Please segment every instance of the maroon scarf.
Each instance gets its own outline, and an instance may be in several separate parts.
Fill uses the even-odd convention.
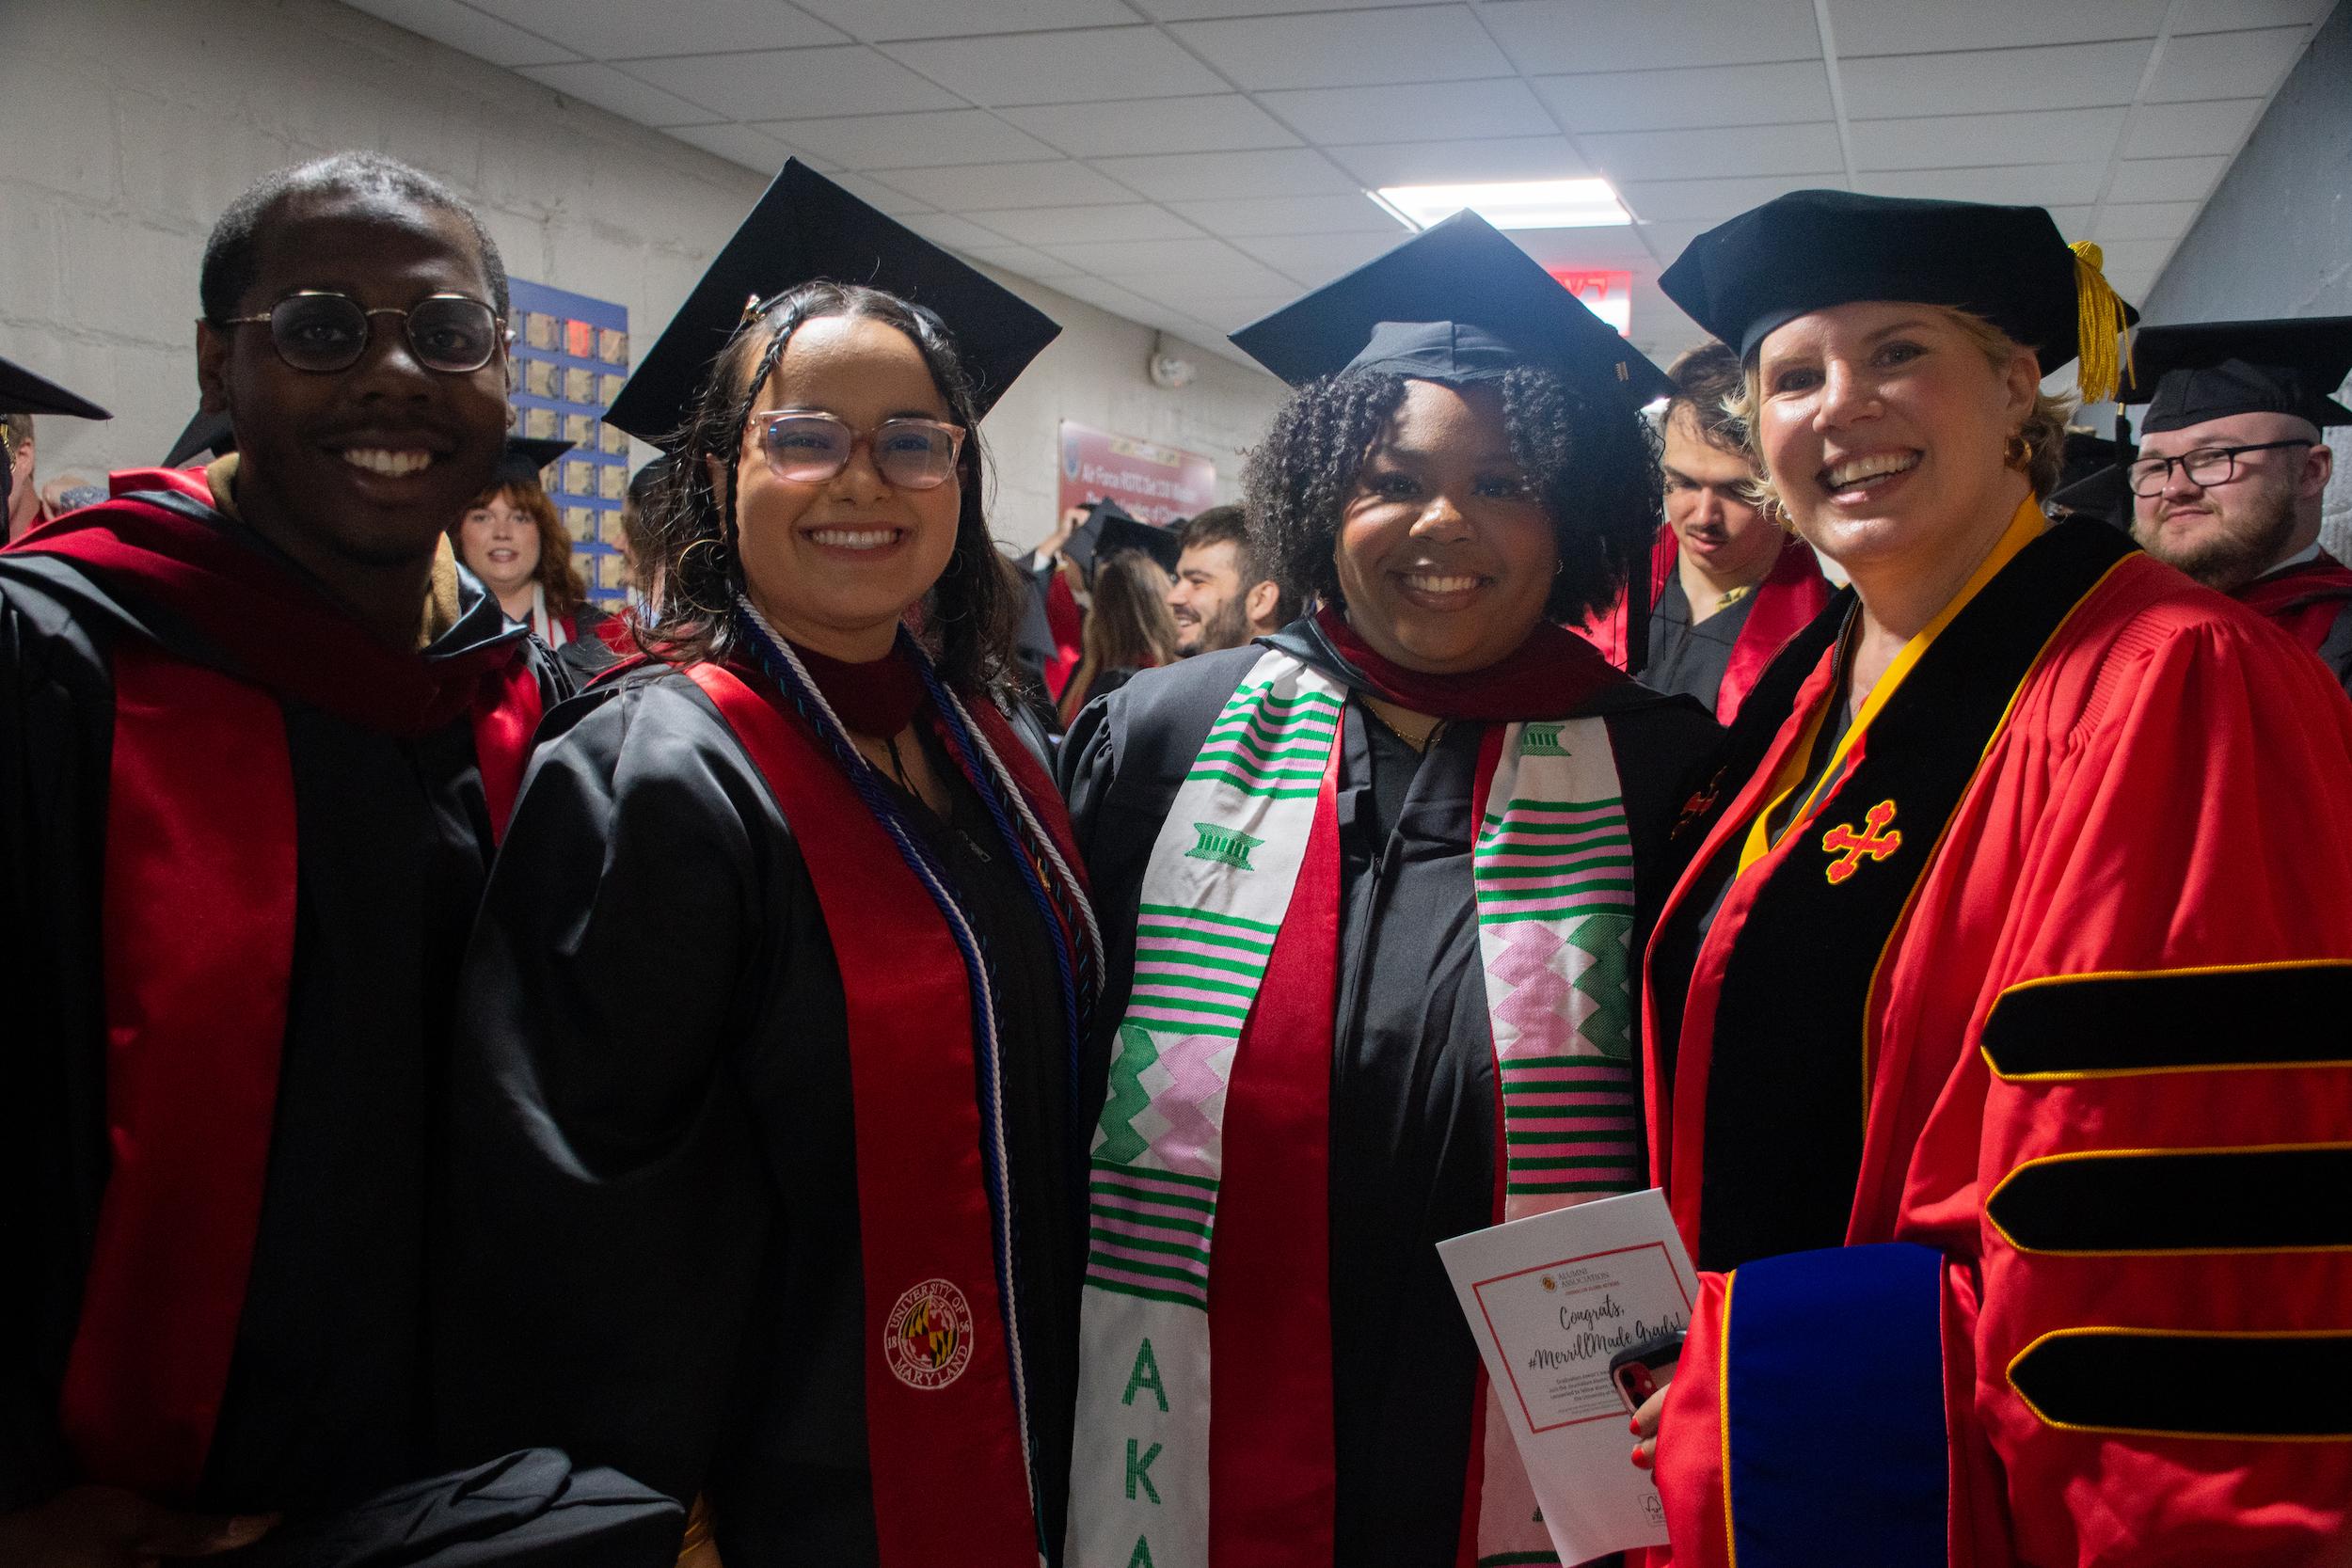
[[[1596,692],[1629,680],[1582,638],[1560,626],[1540,621],[1517,649],[1490,666],[1460,674],[1432,674],[1399,667],[1368,646],[1339,611],[1327,605],[1316,610],[1311,625],[1327,647],[1379,696],[1409,710],[1450,721],[1489,722],[1567,718],[1581,711]]]

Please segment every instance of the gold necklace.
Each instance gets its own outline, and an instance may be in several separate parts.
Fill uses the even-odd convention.
[[[1423,753],[1444,730],[1446,722],[1443,719],[1435,720],[1430,730],[1419,740],[1413,738],[1379,714],[1368,701],[1359,705],[1363,712],[1383,729],[1417,753]]]

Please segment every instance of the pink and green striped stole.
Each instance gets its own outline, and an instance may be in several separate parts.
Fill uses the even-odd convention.
[[[1248,1568],[1327,1564],[1331,1559],[1327,1127],[1336,954],[1338,858],[1332,790],[1345,689],[1289,654],[1268,650],[1242,681],[1210,730],[1155,840],[1141,891],[1134,976],[1091,1155],[1090,1219],[1068,1561],[1076,1568]],[[1490,725],[1480,756],[1472,882],[1500,1093],[1497,1220],[1637,1186],[1630,1051],[1631,850],[1605,721],[1586,720]],[[1486,1436],[1472,1457],[1469,1508],[1481,1563],[1554,1561],[1500,1412],[1482,1386]]]

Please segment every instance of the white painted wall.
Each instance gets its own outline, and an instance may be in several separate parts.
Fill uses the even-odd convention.
[[[44,418],[37,425],[41,478],[158,462],[197,403],[193,349],[199,256],[213,220],[244,188],[271,168],[344,148],[375,149],[438,175],[476,205],[515,275],[628,305],[635,341],[648,344],[765,184],[755,173],[330,0],[0,0],[0,352],[113,409],[108,424]],[[1025,279],[1005,279],[1066,326],[1064,333],[991,416],[985,430],[999,469],[996,530],[1009,543],[1030,544],[1053,527],[1057,422],[1064,419],[1204,453],[1217,461],[1221,499],[1234,494],[1241,450],[1262,431],[1281,392],[1273,379],[1198,349],[1199,378],[1182,393],[1153,388],[1144,372],[1153,332]]]

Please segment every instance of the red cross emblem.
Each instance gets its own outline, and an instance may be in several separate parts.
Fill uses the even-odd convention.
[[[1840,824],[1831,829],[1821,839],[1823,850],[1836,857],[1825,867],[1826,879],[1833,885],[1841,883],[1855,874],[1863,856],[1882,862],[1899,848],[1903,838],[1899,831],[1888,831],[1897,814],[1897,803],[1888,799],[1868,809],[1865,816],[1865,832],[1857,833],[1850,824]]]

